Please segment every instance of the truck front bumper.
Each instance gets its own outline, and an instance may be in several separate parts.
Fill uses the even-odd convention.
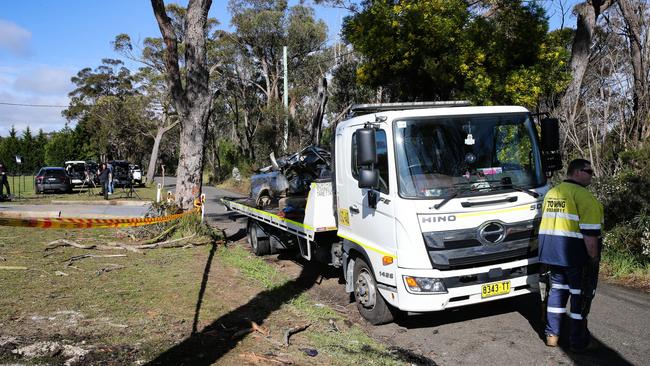
[[[378,286],[380,292],[389,303],[403,311],[416,312],[425,312],[438,311],[450,308],[480,303],[527,294],[539,291],[537,257],[469,269],[443,271],[439,270],[425,270],[397,268],[398,279],[396,288],[388,286]],[[415,293],[410,291],[405,284],[404,276],[435,278],[442,280],[447,289],[447,293]],[[499,295],[487,297],[482,296],[483,285],[500,282],[510,281],[509,292]]]

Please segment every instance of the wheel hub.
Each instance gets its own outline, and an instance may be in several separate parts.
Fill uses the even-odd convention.
[[[376,303],[376,290],[373,279],[371,274],[364,270],[360,272],[356,282],[356,296],[362,306],[366,308],[373,308]]]

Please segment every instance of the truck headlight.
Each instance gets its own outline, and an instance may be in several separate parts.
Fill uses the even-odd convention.
[[[407,276],[403,276],[405,284],[410,292],[421,293],[447,293],[447,289],[441,279],[435,278],[417,277]]]

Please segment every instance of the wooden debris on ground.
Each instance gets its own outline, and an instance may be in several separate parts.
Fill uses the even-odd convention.
[[[110,264],[110,266],[108,267],[102,268],[96,271],[96,274],[99,275],[103,273],[106,273],[126,268],[127,267],[115,264]]]
[[[54,249],[58,247],[66,246],[70,246],[81,249],[95,249],[97,245],[83,245],[73,241],[65,239],[58,239],[47,244],[45,250],[46,251]]]
[[[29,267],[19,266],[0,266],[0,270],[27,270],[28,268]]]
[[[267,336],[270,334],[269,330],[266,329],[258,325],[256,322],[252,321],[251,322],[251,329],[255,331],[262,334],[262,335]]]
[[[84,255],[80,255],[74,256],[63,262],[68,262],[68,265],[75,261],[81,260],[87,258],[108,258],[121,257],[125,257],[128,255],[122,254],[102,255],[86,254],[82,254]]]
[[[289,339],[292,335],[303,331],[307,329],[311,324],[312,323],[308,323],[303,325],[298,326],[285,330],[284,335],[284,346],[287,347],[290,345]]]
[[[267,354],[263,355],[257,354],[254,352],[246,352],[248,353],[243,353],[239,355],[244,360],[253,364],[259,364],[264,362],[269,363],[273,363],[283,365],[289,365],[293,364],[293,362],[285,358],[271,354]]]
[[[197,235],[193,234],[186,237],[179,238],[165,241],[161,242],[147,244],[137,245],[133,248],[140,249],[144,249],[163,248],[167,248],[180,247],[186,245],[186,244],[178,242],[191,239]],[[149,241],[145,241],[146,244]]]

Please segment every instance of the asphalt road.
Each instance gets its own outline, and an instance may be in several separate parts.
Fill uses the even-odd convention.
[[[424,356],[416,363],[446,365],[476,364],[499,365],[550,365],[567,364],[590,365],[650,365],[650,295],[618,286],[601,283],[593,303],[589,326],[593,336],[601,345],[595,352],[580,355],[570,352],[567,347],[547,348],[542,341],[538,296],[534,295],[496,301],[478,306],[473,306],[440,312],[421,314],[410,314],[393,323],[381,326],[364,326],[370,335],[388,345],[396,347],[405,352]],[[245,235],[245,219],[230,220],[231,216],[219,202],[220,197],[237,195],[212,187],[203,187],[207,197],[206,218],[210,223],[223,229],[232,240],[242,239]],[[332,286],[339,292],[334,296],[342,307],[351,307],[342,285]],[[332,278],[325,280],[336,284],[338,279]],[[564,338],[561,343],[566,344]]]

